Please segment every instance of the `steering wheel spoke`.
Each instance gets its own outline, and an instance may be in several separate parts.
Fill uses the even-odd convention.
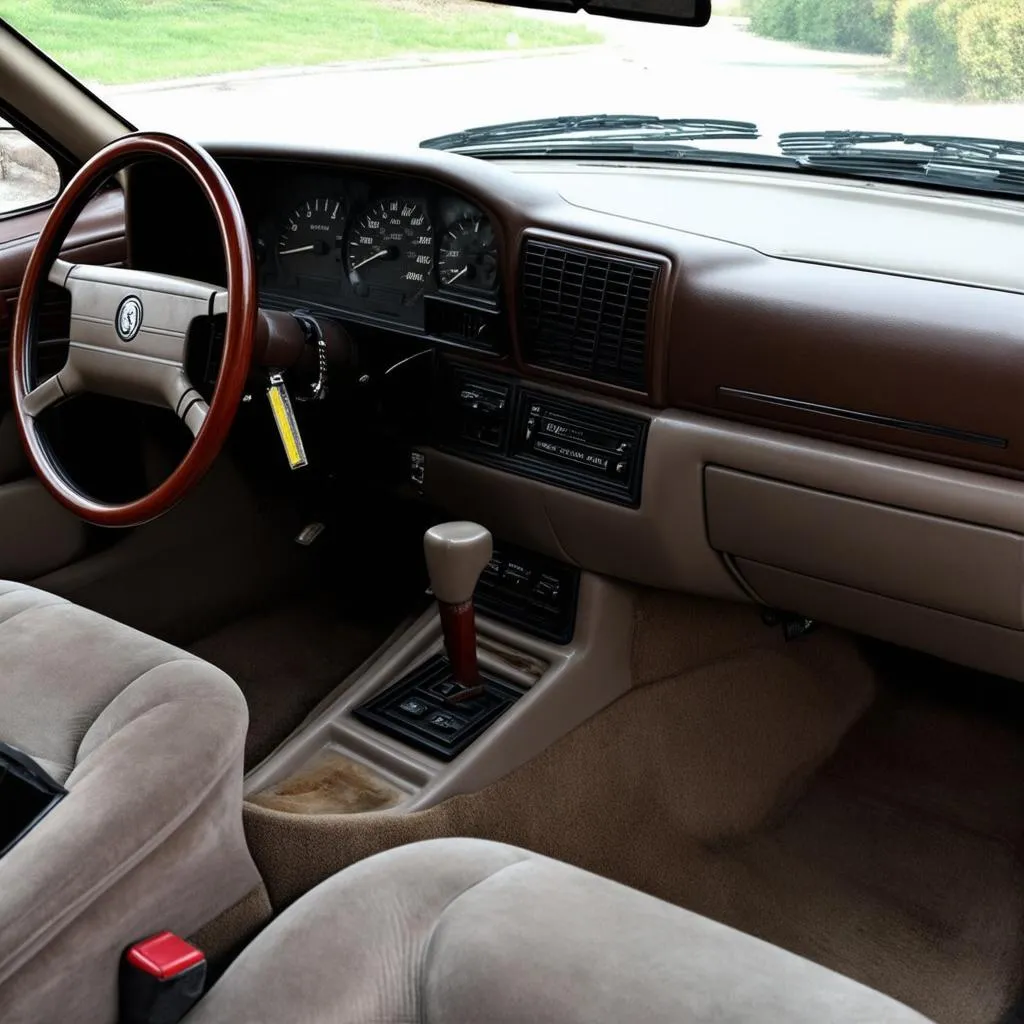
[[[47,409],[82,391],[81,380],[67,363],[64,368],[42,382],[25,395],[21,402],[21,408],[25,416],[35,418]]]
[[[68,364],[63,372],[26,396],[26,412],[32,415],[70,393],[65,381],[76,391],[84,390],[166,407],[173,411],[196,437],[204,422],[209,408],[187,377],[185,369],[187,338],[195,319],[227,311],[227,292],[211,284],[173,276],[108,267],[80,265],[57,260],[49,275],[50,281],[67,289],[71,296],[71,326]]]

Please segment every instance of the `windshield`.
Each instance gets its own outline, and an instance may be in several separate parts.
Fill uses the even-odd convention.
[[[5,18],[138,127],[171,131],[199,141],[260,140],[393,149],[416,146],[429,139],[440,148],[491,150],[551,156],[568,137],[573,154],[592,146],[623,155],[682,157],[694,150],[786,158],[798,162],[861,159],[863,135],[837,146],[820,132],[895,133],[889,144],[913,172],[942,176],[957,160],[994,160],[994,154],[936,149],[932,135],[1024,140],[1024,2],[1020,0],[714,0],[712,23],[699,29],[513,8],[461,0],[15,0],[0,0]],[[513,132],[511,137],[444,138],[469,127],[600,114],[604,126],[567,124],[567,134]],[[1003,148],[1000,159],[1017,161],[1016,176],[981,173],[964,181],[1024,190],[1024,153]],[[740,125],[703,134],[693,126],[718,120]],[[798,144],[779,145],[782,133],[812,133]],[[621,113],[641,117],[618,127],[606,121]],[[880,162],[874,157],[851,168],[869,173]],[[671,129],[638,122],[678,121]]]

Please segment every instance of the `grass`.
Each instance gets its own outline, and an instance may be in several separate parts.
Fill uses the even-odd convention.
[[[602,37],[584,26],[526,17],[496,5],[455,0],[0,0],[0,15],[79,78],[101,84],[117,84],[254,69],[456,51],[488,51],[595,43]]]

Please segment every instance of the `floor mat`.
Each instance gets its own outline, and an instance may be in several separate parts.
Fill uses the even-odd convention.
[[[323,698],[380,645],[396,624],[379,618],[361,620],[329,595],[319,594],[237,621],[190,646],[189,651],[221,668],[239,684],[249,705],[250,723],[246,744],[245,761],[247,770],[271,753],[303,720]]]
[[[374,814],[301,817],[250,807],[246,811],[249,841],[278,907],[350,862],[398,844],[445,835],[477,836],[510,842],[577,864],[764,938],[902,1000],[941,1024],[995,1024],[1021,984],[1024,884],[1016,854],[1024,825],[1024,745],[1018,720],[944,706],[917,694],[886,690],[860,724],[848,729],[867,703],[863,664],[853,646],[828,633],[787,649],[748,650],[633,690],[531,762],[488,788],[414,815]]]

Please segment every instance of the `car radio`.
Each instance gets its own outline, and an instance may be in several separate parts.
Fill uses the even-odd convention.
[[[617,431],[604,427],[592,427],[570,413],[555,411],[541,399],[529,405],[523,438],[529,451],[539,456],[562,460],[594,474],[622,479],[628,478],[637,445],[633,431]]]
[[[550,482],[569,486],[615,500],[638,503],[646,421],[526,389],[519,394],[519,418],[513,441],[514,454],[529,460],[537,476]]]
[[[514,379],[457,367],[449,378],[443,415],[445,446],[473,459],[522,475],[634,508],[640,504],[644,450],[648,420],[525,387]]]

